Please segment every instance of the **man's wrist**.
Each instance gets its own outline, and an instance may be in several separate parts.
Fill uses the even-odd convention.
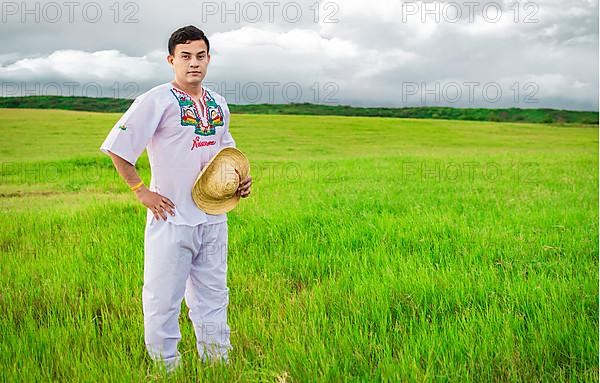
[[[141,185],[140,187],[135,190],[134,189],[134,193],[137,195],[140,195],[142,193],[146,190],[148,190],[145,185]]]
[[[140,188],[141,188],[143,184],[144,186],[144,181],[140,181],[139,183],[135,184],[135,185],[130,187],[131,191],[135,191]]]

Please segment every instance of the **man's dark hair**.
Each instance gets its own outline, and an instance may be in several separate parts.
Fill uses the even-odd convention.
[[[185,44],[191,41],[199,40],[203,40],[206,44],[208,54],[210,48],[209,41],[203,31],[192,25],[188,25],[179,29],[172,33],[168,43],[169,55],[174,55],[176,44]]]

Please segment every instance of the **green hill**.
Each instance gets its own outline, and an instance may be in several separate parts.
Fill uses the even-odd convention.
[[[289,104],[261,104],[241,105],[229,104],[232,113],[263,114],[318,115],[414,118],[484,121],[505,122],[552,123],[563,123],[598,124],[598,112],[549,109],[523,109],[519,108],[497,109],[475,108],[429,107],[411,107],[395,108],[373,107],[355,107],[343,105],[325,105],[306,103],[293,103]],[[101,112],[124,112],[134,100],[128,99],[52,96],[28,96],[26,97],[0,97],[0,108],[21,108],[58,109]]]

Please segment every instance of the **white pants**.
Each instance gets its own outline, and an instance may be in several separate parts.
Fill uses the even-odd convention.
[[[180,362],[181,356],[177,349],[177,345],[181,337],[178,320],[182,301],[184,297],[189,310],[188,314],[194,327],[198,352],[202,361],[220,359],[227,362],[227,351],[233,348],[229,342],[230,330],[227,323],[228,290],[227,285],[227,251],[228,233],[227,222],[194,226],[177,225],[153,218],[147,221],[145,232],[144,281],[142,295],[144,319],[145,345],[153,360],[164,363],[168,369],[174,369]]]

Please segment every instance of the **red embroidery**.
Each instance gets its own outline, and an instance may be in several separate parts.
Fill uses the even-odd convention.
[[[215,145],[216,143],[216,141],[201,141],[201,138],[197,136],[196,136],[193,141],[192,146],[190,150],[194,150],[193,149],[202,147],[207,146]]]

